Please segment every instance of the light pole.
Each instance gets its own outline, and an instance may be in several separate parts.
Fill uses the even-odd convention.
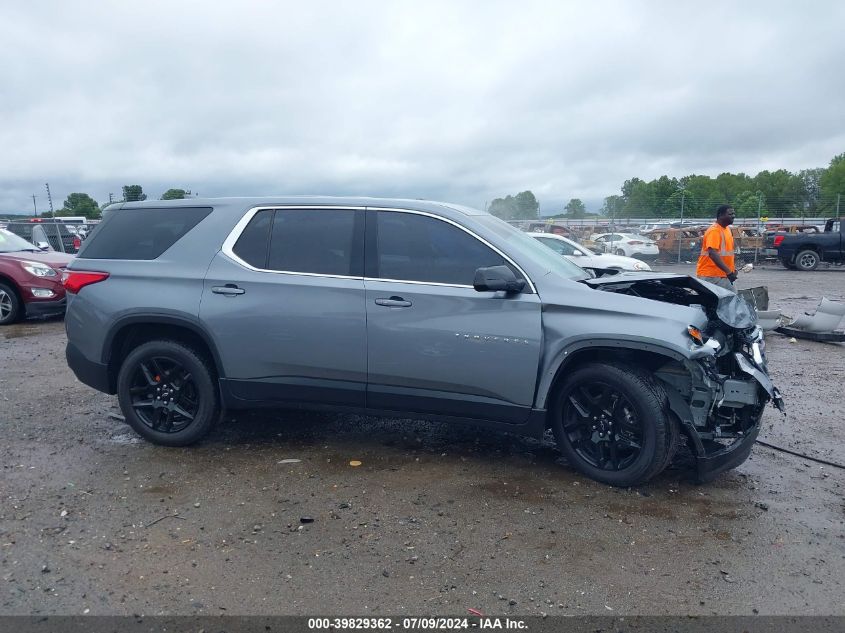
[[[757,233],[760,237],[760,221],[761,217],[762,197],[762,192],[758,191],[758,198],[757,221]],[[757,265],[758,259],[758,253],[761,247],[757,246],[755,250],[754,264]]]
[[[681,262],[681,252],[683,237],[684,204],[685,202],[685,190],[682,186],[681,190],[682,194],[680,216],[680,222],[678,238],[678,258],[677,263],[680,264]]]

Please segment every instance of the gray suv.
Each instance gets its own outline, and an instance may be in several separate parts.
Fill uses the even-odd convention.
[[[782,404],[767,374],[763,338],[752,309],[738,296],[684,275],[643,273],[595,277],[492,215],[456,205],[421,201],[350,198],[290,198],[154,201],[113,206],[87,240],[66,273],[68,363],[82,382],[117,397],[129,425],[147,440],[167,446],[191,445],[207,434],[223,410],[287,405],[481,424],[496,430],[541,437],[550,429],[569,464],[588,476],[611,485],[630,486],[652,478],[668,465],[684,435],[696,458],[698,478],[706,480],[745,461],[757,436],[765,403]]]

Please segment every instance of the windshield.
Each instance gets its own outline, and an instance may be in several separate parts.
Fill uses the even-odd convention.
[[[38,251],[39,249],[29,242],[5,229],[0,229],[0,252],[7,253],[21,251]]]
[[[494,216],[488,215],[477,215],[473,219],[483,225],[509,244],[517,247],[520,253],[530,258],[537,265],[549,272],[571,280],[579,280],[588,279],[592,276],[583,269],[544,245],[534,238]]]

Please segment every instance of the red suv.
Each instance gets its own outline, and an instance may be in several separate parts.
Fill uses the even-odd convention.
[[[66,302],[64,289],[61,283],[62,272],[74,256],[56,252],[45,252],[9,231],[0,228],[0,325],[10,324],[26,316],[60,314],[64,312]]]

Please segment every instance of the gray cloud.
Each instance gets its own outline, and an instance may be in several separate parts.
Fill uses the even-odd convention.
[[[102,203],[123,184],[141,183],[152,198],[174,185],[209,195],[299,193],[358,194],[438,198],[478,206],[495,197],[532,188],[549,214],[575,196],[597,204],[629,178],[785,168],[795,170],[824,165],[845,147],[845,86],[837,74],[845,49],[841,34],[845,5],[831,1],[803,8],[794,3],[762,2],[692,4],[672,2],[515,3],[509,2],[384,2],[238,3],[162,2],[128,3],[35,1],[4,10],[0,61],[0,213],[30,209],[33,192],[45,208],[43,182],[50,181],[57,207],[71,191],[87,191]]]

